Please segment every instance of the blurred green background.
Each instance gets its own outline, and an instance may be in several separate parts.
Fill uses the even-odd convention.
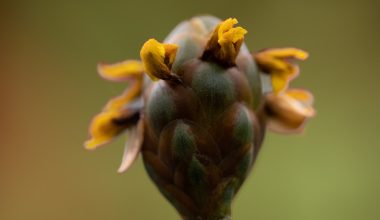
[[[251,219],[270,220],[380,220],[380,163],[379,124],[380,38],[380,1],[372,0],[255,1],[193,0],[129,1],[125,0],[85,1],[18,0],[1,2],[0,11],[1,94],[1,100],[0,193],[0,220],[39,220],[43,219],[66,220],[179,219],[175,211],[161,196],[146,175],[140,159],[125,175],[116,174],[123,150],[123,137],[104,148],[91,152],[84,151],[82,144],[86,138],[89,121],[103,106],[110,97],[120,94],[125,85],[106,82],[96,74],[96,64],[100,61],[116,62],[128,58],[138,58],[140,48],[145,40],[152,37],[162,40],[177,23],[198,14],[212,14],[222,18],[235,17],[249,32],[245,40],[252,52],[267,47],[295,46],[311,52],[309,60],[301,64],[301,75],[291,86],[309,88],[315,94],[318,116],[308,124],[305,134],[298,136],[285,136],[268,134],[253,173],[246,182],[234,203],[233,218],[239,220]]]

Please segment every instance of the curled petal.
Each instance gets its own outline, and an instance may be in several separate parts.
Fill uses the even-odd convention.
[[[149,77],[153,80],[163,79],[164,80],[169,80],[177,77],[171,73],[171,67],[175,60],[176,53],[179,46],[172,44],[163,44],[154,39],[150,39],[146,42],[145,42],[140,52],[140,56],[142,60],[145,70]]]
[[[137,158],[140,152],[141,147],[143,140],[143,120],[140,119],[140,120],[137,125],[130,128],[126,131],[127,141],[125,145],[124,153],[123,155],[122,162],[118,170],[119,173],[122,173],[126,171],[133,163]]]
[[[176,57],[177,49],[178,51],[178,46],[174,44],[164,44],[165,54],[165,59],[164,61],[166,65],[167,65],[170,70],[174,62]]]
[[[290,89],[286,91],[286,95],[287,95],[295,99],[300,101],[301,102],[305,105],[307,106],[311,106],[313,103],[314,99],[313,95],[309,92],[305,90],[299,89]]]
[[[125,81],[131,78],[135,77],[139,77],[141,78],[144,72],[144,68],[142,63],[140,61],[134,60],[127,60],[125,61],[113,64],[106,64],[102,63],[98,64],[97,68],[100,75],[104,78],[111,81]]]
[[[92,121],[90,127],[90,140],[85,142],[85,149],[94,149],[107,143],[126,129],[136,124],[139,117],[139,113],[143,105],[141,94],[142,80],[135,80],[131,86],[121,95],[114,98],[108,102],[106,106],[101,113],[96,116]]]
[[[142,77],[141,79],[137,79],[133,81],[132,82],[122,95],[115,97],[109,101],[103,110],[104,111],[115,111],[113,110],[119,111],[133,102],[140,100],[139,98],[142,94],[143,82]],[[142,103],[141,106],[142,108]]]
[[[315,115],[315,111],[313,107],[313,98],[312,94],[307,91],[299,89],[291,89],[293,90],[288,90],[283,93],[276,95],[272,93],[267,94],[266,99],[265,113],[267,117],[267,123],[269,129],[275,132],[284,133],[297,133],[301,132],[304,125],[307,120]]]
[[[279,73],[272,74],[270,77],[272,88],[274,93],[277,94],[289,87],[288,86],[290,81],[289,75],[286,73],[288,72],[277,72]]]
[[[244,39],[244,36],[247,32],[244,28],[240,27],[233,27],[238,23],[237,19],[234,19],[230,18],[221,23],[218,29],[218,43],[223,47],[222,45],[229,44],[235,44],[235,43]]]
[[[291,59],[304,60],[308,58],[308,54],[307,52],[297,48],[274,48],[266,50],[262,51],[265,52],[276,58],[281,59]]]
[[[235,60],[240,50],[240,48],[244,40],[244,35],[248,32],[244,28],[240,27],[233,27],[238,23],[237,19],[233,18],[229,18],[217,25],[206,46],[206,48],[202,56],[202,59],[207,60],[212,60],[217,62],[222,65],[231,66],[235,65]]]
[[[273,92],[277,94],[283,91],[287,88],[290,81],[295,78],[299,74],[299,70],[298,65],[294,64],[294,60],[304,60],[308,58],[308,53],[302,50],[295,48],[274,48],[261,51],[255,55],[255,59],[259,67],[262,71],[271,75]]]
[[[109,142],[116,136],[126,129],[128,127],[128,123],[121,123],[127,118],[131,115],[126,115],[120,112],[116,111],[108,111],[106,112],[102,112],[96,116],[92,121],[90,128],[90,134],[91,138],[84,144],[86,149],[91,150],[95,149]]]

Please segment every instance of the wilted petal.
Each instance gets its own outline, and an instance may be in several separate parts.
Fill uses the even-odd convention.
[[[144,133],[143,124],[143,120],[140,120],[137,126],[127,129],[126,133],[127,139],[125,146],[122,162],[118,170],[119,173],[122,173],[126,171],[133,163],[137,158],[140,152],[141,147],[143,140],[143,131]]]
[[[312,106],[313,102],[313,98],[312,94],[307,91],[299,89],[295,89],[291,90],[288,90],[283,93],[276,95],[272,93],[266,95],[266,102],[265,111],[267,118],[267,124],[269,129],[275,132],[284,133],[297,133],[301,132],[304,125],[307,120],[315,115],[315,111]]]
[[[244,28],[240,27],[233,27],[238,23],[237,19],[233,18],[229,18],[222,22],[216,27],[207,44],[203,56],[202,54],[202,59],[207,60],[212,60],[217,62],[222,65],[226,66],[230,66],[235,65],[235,60],[240,50],[240,48],[244,40],[244,35],[248,32]]]
[[[294,64],[294,60],[304,60],[308,57],[308,53],[302,50],[295,48],[274,48],[261,51],[255,55],[255,59],[259,67],[262,71],[271,75],[272,79],[272,84],[273,92],[276,94],[286,89],[290,81],[295,78],[299,74],[299,70],[298,65]]]
[[[143,73],[144,73],[144,69],[143,65],[141,61],[133,60],[127,60],[125,61],[113,64],[106,64],[102,63],[98,64],[98,71],[101,76],[106,79],[112,81],[124,81],[130,79],[134,77],[142,77]]]
[[[153,80],[163,79],[164,80],[169,80],[173,79],[177,77],[171,73],[171,67],[175,59],[176,53],[179,46],[172,44],[163,44],[154,39],[151,39],[145,42],[140,52],[140,56],[144,65],[145,70],[149,77]]]

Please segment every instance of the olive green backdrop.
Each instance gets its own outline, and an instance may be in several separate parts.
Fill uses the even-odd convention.
[[[82,144],[86,138],[89,121],[99,111],[109,98],[121,93],[125,85],[103,81],[96,73],[96,64],[100,61],[114,62],[129,58],[138,58],[140,48],[145,40],[152,37],[162,40],[177,23],[198,14],[212,14],[222,18],[235,17],[248,31],[246,42],[252,52],[267,47],[295,46],[311,52],[309,60],[301,64],[301,75],[291,86],[308,88],[315,94],[317,117],[310,121],[303,136],[286,136],[268,134],[253,172],[246,182],[234,203],[233,218],[239,220],[380,220],[380,150],[379,137],[380,91],[379,87],[380,75],[380,2],[375,0],[286,0],[257,1],[253,0],[232,1],[170,0],[153,1],[101,0],[85,1],[18,0],[0,3],[0,35],[1,73],[1,101],[0,194],[0,219],[5,220],[112,220],[179,219],[174,210],[161,196],[146,175],[140,159],[125,175],[115,173],[122,156],[124,137],[95,152],[84,151]]]

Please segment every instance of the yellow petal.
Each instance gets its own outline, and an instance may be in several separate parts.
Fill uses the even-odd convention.
[[[163,44],[154,39],[151,39],[145,42],[140,52],[140,56],[142,60],[145,70],[149,77],[153,80],[164,79],[162,80],[170,79],[174,77],[171,73],[171,67],[174,62],[178,46],[173,44]]]
[[[174,44],[164,44],[165,54],[165,59],[164,61],[166,65],[167,65],[170,70],[174,62],[176,57],[177,49],[178,51],[178,46]]]
[[[140,111],[143,106],[142,96],[141,96],[143,84],[143,78],[139,76],[130,80],[130,84],[123,94],[114,98],[110,100],[104,108],[102,112],[95,116],[91,123],[90,128],[90,140],[85,142],[85,149],[94,149],[109,142],[116,136],[128,127],[136,123],[136,114]]]
[[[234,44],[240,40],[244,39],[244,36],[247,32],[244,28],[240,27],[234,27],[236,28],[232,27],[238,23],[238,22],[236,18],[231,18],[227,19],[221,23],[218,29],[218,43],[221,45],[228,44]]]
[[[299,89],[288,89],[285,94],[293,98],[309,105],[312,105],[314,99],[312,94],[309,92],[305,90]]]
[[[121,113],[117,111],[110,111],[106,112],[103,112],[97,115],[92,121],[90,128],[91,139],[85,142],[85,148],[91,150],[103,145],[109,142],[116,136],[122,132],[127,126],[117,123],[117,122],[120,117],[122,117]]]
[[[104,78],[108,80],[115,81],[124,81],[129,79],[132,77],[139,77],[143,75],[144,71],[143,65],[140,61],[132,60],[129,60],[125,61],[113,64],[106,64],[102,63],[98,64],[98,71],[100,75]]]
[[[119,111],[124,107],[130,103],[136,100],[142,93],[143,81],[142,77],[137,79],[133,80],[126,90],[124,92],[122,95],[112,98],[107,104],[103,111]]]
[[[231,66],[235,64],[235,60],[239,52],[244,39],[244,35],[248,32],[244,28],[240,27],[233,27],[238,23],[237,19],[233,18],[229,18],[217,25],[206,46],[206,48],[202,56],[202,59],[207,60],[216,61],[222,65]]]
[[[276,94],[283,90],[283,88],[287,88],[289,83],[288,77],[289,76],[285,73],[280,72],[272,75],[271,76],[271,80],[273,92]]]
[[[220,23],[218,28],[217,29],[218,37],[221,38],[223,34],[233,28],[233,26],[237,24],[238,22],[236,18],[229,18]]]
[[[267,50],[267,53],[271,54],[274,57],[281,59],[286,59],[290,58],[299,60],[303,60],[307,59],[309,55],[308,54],[307,52],[297,48],[275,48]]]
[[[273,93],[277,94],[286,89],[289,82],[297,76],[299,72],[299,69],[297,65],[292,62],[295,60],[304,60],[308,57],[308,53],[302,50],[294,48],[275,48],[266,50],[260,52],[255,55],[255,59],[260,69],[264,72],[271,74],[272,79],[272,83]],[[284,82],[280,82],[281,79]]]
[[[283,93],[276,95],[272,93],[266,95],[266,106],[267,124],[269,129],[275,132],[284,133],[299,133],[302,129],[304,125],[307,120],[315,115],[315,111],[312,106],[313,102],[313,98],[312,94],[307,91],[299,89],[292,90],[288,90]]]

